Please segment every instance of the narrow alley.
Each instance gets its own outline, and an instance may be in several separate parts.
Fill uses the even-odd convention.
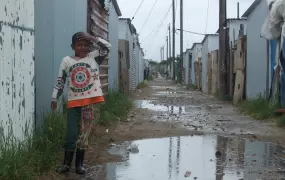
[[[246,116],[238,114],[230,103],[217,101],[214,97],[204,94],[198,91],[189,91],[161,77],[149,83],[149,87],[136,92],[135,98],[136,107],[126,122],[122,122],[114,129],[110,129],[101,139],[99,144],[91,146],[86,165],[90,164],[87,173],[84,177],[71,173],[65,179],[76,179],[125,180],[165,179],[174,180],[191,179],[214,180],[239,180],[260,179],[273,180],[285,178],[285,150],[280,144],[284,144],[285,131],[267,122],[253,120]],[[60,175],[54,175],[54,179],[60,179]]]
[[[0,89],[0,180],[142,180],[285,180],[285,49],[285,0],[201,0],[197,1],[183,0],[37,0],[1,0],[0,7]]]

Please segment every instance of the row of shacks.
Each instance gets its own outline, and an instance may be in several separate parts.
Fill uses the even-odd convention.
[[[277,98],[281,105],[285,105],[282,101],[285,100],[283,90],[285,87],[283,82],[282,63],[279,59],[283,57],[279,47],[282,47],[280,39],[281,30],[279,22],[283,22],[283,19],[274,20],[274,17],[283,17],[275,12],[285,0],[272,0],[269,2],[266,0],[255,0],[242,16],[241,18],[227,19],[227,57],[225,67],[218,67],[219,55],[219,36],[218,31],[214,34],[206,34],[202,42],[198,43],[194,43],[192,47],[184,52],[183,63],[183,80],[185,84],[195,84],[199,90],[214,95],[219,93],[219,75],[220,71],[226,71],[226,87],[227,95],[233,98],[234,104],[243,99],[256,98],[258,95],[266,98]],[[274,36],[269,34],[277,31],[278,30],[279,34]],[[272,7],[271,11],[268,7]],[[271,23],[271,26],[267,25]]]
[[[60,64],[63,57],[74,54],[70,46],[72,35],[79,31],[88,32],[95,36],[99,36],[112,44],[112,48],[108,57],[100,67],[100,78],[104,95],[108,94],[108,89],[119,90],[129,94],[135,88],[137,84],[143,81],[144,55],[135,29],[131,23],[121,24],[126,21],[120,18],[122,14],[118,5],[117,0],[43,0],[28,0],[24,3],[7,0],[2,0],[0,4],[1,13],[0,20],[0,85],[1,89],[0,94],[0,133],[6,134],[10,131],[18,138],[23,139],[25,134],[32,132],[34,128],[43,123],[43,115],[50,110],[51,94],[56,81]],[[129,36],[124,35],[124,28],[128,28]]]

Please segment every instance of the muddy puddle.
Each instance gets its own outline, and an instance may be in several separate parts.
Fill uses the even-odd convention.
[[[123,161],[116,163],[109,163],[101,169],[96,176],[107,180],[183,180],[185,179],[210,180],[278,180],[284,178],[285,172],[285,153],[284,149],[273,144],[265,142],[253,141],[245,139],[224,137],[220,136],[207,135],[203,136],[176,137],[157,139],[149,139],[136,141],[114,146],[109,149],[111,154],[119,155],[123,157]]]
[[[140,108],[147,109],[153,111],[161,112],[176,113],[181,114],[185,112],[185,106],[179,106],[169,105],[157,104],[150,100],[139,100],[135,101],[136,108]]]

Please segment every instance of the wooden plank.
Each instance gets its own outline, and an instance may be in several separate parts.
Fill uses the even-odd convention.
[[[210,53],[212,52],[208,53],[207,64],[207,68],[206,81],[206,85],[207,93],[211,94],[209,93],[211,93],[212,85],[212,53]]]
[[[87,23],[88,29],[87,29],[89,33],[94,36],[98,36],[108,41],[109,37],[108,26],[109,25],[108,18],[109,15],[106,9],[101,6],[102,5],[99,1],[101,0],[88,0],[88,12]],[[107,69],[108,63],[108,58],[106,58],[100,67],[100,75],[104,74],[104,76],[108,75],[108,67]],[[107,84],[107,88],[102,89],[105,94],[108,90],[108,85],[107,83],[108,77],[107,77],[99,79],[102,81],[101,84]],[[100,48],[96,44],[95,49],[96,49]]]
[[[218,89],[218,50],[217,50],[213,52],[212,53],[212,84],[211,86],[212,90],[211,92],[213,95],[216,94],[216,93]]]
[[[233,104],[237,104],[239,102],[243,99],[244,89],[244,74],[241,70],[237,70],[235,84],[235,86],[233,98]]]

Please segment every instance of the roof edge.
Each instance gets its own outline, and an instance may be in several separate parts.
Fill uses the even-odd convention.
[[[118,4],[117,0],[112,0],[112,2],[114,6],[116,12],[119,17],[123,15],[122,14]]]
[[[254,10],[259,4],[260,4],[261,0],[255,0],[251,5],[245,12],[241,17],[243,18],[247,18]]]

